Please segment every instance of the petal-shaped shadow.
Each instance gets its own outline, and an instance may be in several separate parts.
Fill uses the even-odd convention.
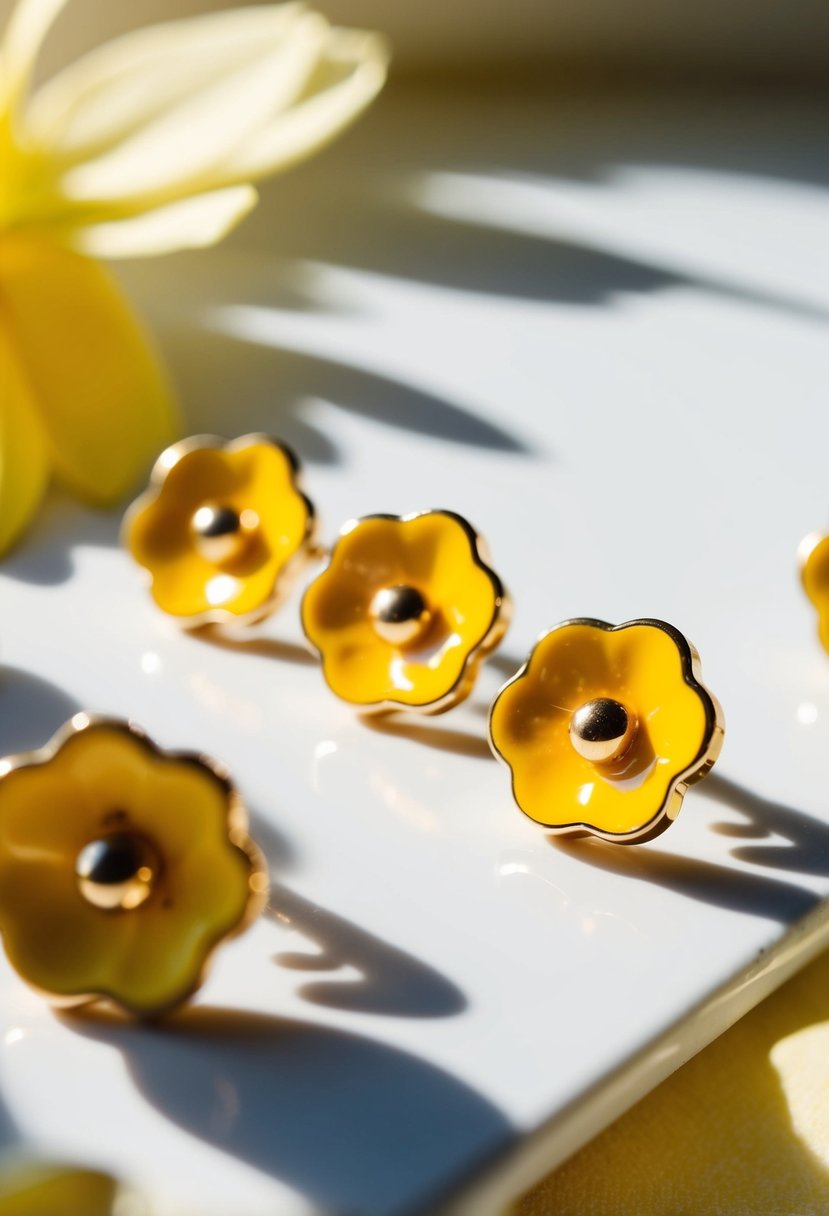
[[[721,823],[713,825],[713,830],[723,835],[744,839],[765,840],[772,834],[784,837],[789,843],[781,845],[777,843],[740,845],[730,851],[735,858],[760,866],[804,874],[829,876],[829,825],[815,817],[781,803],[766,799],[719,774],[713,774],[700,788],[700,792],[746,816],[746,824]]]
[[[232,391],[234,432],[265,431],[288,441],[303,459],[329,464],[340,457],[330,440],[302,415],[309,398],[320,399],[369,420],[402,430],[472,447],[524,454],[527,449],[518,436],[456,402],[394,377],[325,356],[293,350],[281,345],[278,324],[270,321],[267,307],[236,306],[218,309],[208,322],[208,330],[189,328],[162,335],[166,355],[187,406],[188,425],[193,431],[225,434],[228,425],[229,395]]]
[[[600,869],[649,882],[690,897],[724,908],[775,920],[785,925],[791,924],[811,910],[819,900],[819,896],[805,888],[764,875],[752,873],[688,857],[683,857],[646,846],[623,847],[596,840],[580,838],[570,840],[556,836],[548,838],[553,846]]]
[[[324,1211],[376,1216],[412,1210],[431,1211],[434,1197],[459,1176],[509,1144],[517,1135],[503,1114],[481,1094],[423,1059],[364,1037],[298,1021],[283,1020],[262,1014],[200,1007],[151,1027],[100,1018],[63,1016],[66,1026],[121,1051],[138,1089],[162,1114],[195,1136],[288,1183]]]
[[[271,893],[270,914],[278,921],[296,929],[320,948],[318,953],[280,953],[273,960],[281,966],[295,970],[336,971],[343,967],[352,967],[361,974],[357,980],[332,978],[304,984],[298,993],[311,1003],[340,1009],[401,1017],[434,1018],[458,1015],[466,1006],[465,997],[455,984],[434,968],[395,946],[360,928],[352,922],[321,907],[282,886],[275,886]]]

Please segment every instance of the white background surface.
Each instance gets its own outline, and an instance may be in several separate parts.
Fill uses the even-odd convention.
[[[160,334],[195,430],[270,430],[296,445],[327,536],[357,513],[445,506],[464,512],[485,535],[518,607],[513,628],[469,704],[441,719],[370,729],[327,693],[316,666],[301,653],[295,600],[245,647],[221,649],[182,635],[154,610],[116,539],[118,522],[56,499],[35,534],[0,571],[2,751],[37,745],[78,707],[135,717],[164,745],[200,748],[227,760],[242,787],[273,869],[275,914],[224,951],[195,1009],[164,1028],[121,1027],[56,1017],[0,963],[0,1081],[8,1141],[111,1168],[142,1186],[158,1216],[435,1211],[434,1196],[542,1124],[672,1026],[678,1027],[667,1073],[694,1039],[684,1014],[766,952],[829,888],[829,813],[825,793],[829,668],[793,566],[800,536],[827,522],[827,345],[829,210],[819,164],[826,115],[815,105],[734,96],[707,102],[500,95],[465,99],[434,93],[393,94],[336,150],[277,185],[231,244],[213,253],[131,268],[125,278]],[[543,628],[568,616],[667,618],[700,648],[705,680],[725,706],[727,742],[715,776],[691,792],[678,822],[658,843],[632,848],[558,846],[511,806],[507,777],[484,747],[486,703]]]

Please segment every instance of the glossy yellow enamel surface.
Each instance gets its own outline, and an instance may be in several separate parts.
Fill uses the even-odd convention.
[[[150,573],[153,598],[162,610],[190,624],[254,618],[270,610],[300,565],[312,541],[314,522],[312,506],[298,488],[295,459],[283,446],[262,436],[247,436],[226,445],[215,439],[193,439],[168,449],[157,461],[149,491],[133,505],[124,522],[124,541],[135,560]],[[191,524],[198,509],[218,503],[239,513],[252,512],[258,522],[240,556],[222,562],[209,561],[200,551]]]
[[[804,540],[800,548],[801,574],[804,588],[808,597],[816,609],[818,616],[818,634],[824,649],[829,653],[829,535],[813,533]]]
[[[133,1014],[152,1015],[176,1006],[198,987],[208,955],[223,938],[242,927],[259,908],[265,883],[260,861],[245,832],[245,813],[234,790],[218,772],[196,757],[161,753],[143,736],[122,723],[89,720],[81,716],[59,736],[57,746],[10,762],[11,768],[0,777],[0,928],[8,957],[22,977],[49,996],[70,1003],[105,995]],[[82,896],[75,872],[76,859],[86,844],[114,832],[135,833],[149,842],[161,863],[150,897],[139,908],[112,911],[95,907]]]
[[[120,1189],[115,1180],[102,1172],[36,1162],[15,1161],[4,1161],[0,1169],[0,1216],[115,1216]]]
[[[537,822],[558,830],[583,828],[611,838],[638,835],[664,815],[675,817],[687,779],[712,762],[722,734],[716,704],[691,674],[692,653],[682,638],[655,622],[635,622],[614,629],[599,622],[575,621],[563,624],[545,635],[535,647],[525,668],[495,697],[490,716],[491,741],[496,752],[511,768],[515,800],[523,811]],[[618,761],[592,762],[578,754],[569,736],[570,716],[586,702],[604,697],[616,699],[637,717],[637,728],[630,748]]]
[[[460,517],[440,510],[409,517],[369,516],[345,528],[333,550],[329,566],[309,587],[302,605],[302,623],[307,636],[322,657],[325,678],[333,691],[346,701],[366,707],[399,706],[439,712],[458,702],[470,691],[483,656],[497,644],[506,629],[505,595],[499,579],[481,558],[475,533]],[[372,621],[371,605],[379,590],[401,586],[416,588],[426,603],[431,621],[425,633],[412,645],[395,644],[381,637]]]

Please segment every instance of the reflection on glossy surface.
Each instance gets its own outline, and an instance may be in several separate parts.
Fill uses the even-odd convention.
[[[302,622],[307,637],[321,654],[325,678],[333,691],[348,702],[368,708],[398,707],[440,712],[458,703],[471,692],[482,658],[499,643],[507,627],[506,596],[499,579],[483,559],[480,540],[464,519],[450,512],[432,511],[409,517],[370,516],[346,525],[333,550],[328,568],[309,587],[302,605]]]
[[[599,697],[586,702],[573,712],[570,720],[569,731],[572,744],[579,755],[593,763],[605,763],[619,759],[626,753],[632,742],[637,726],[636,717],[621,702],[609,697]]]
[[[697,678],[695,653],[678,631],[658,621],[638,621],[615,627],[587,619],[565,622],[541,638],[524,668],[502,689],[493,703],[490,717],[491,745],[511,770],[514,796],[520,808],[532,819],[561,833],[588,831],[611,840],[632,841],[655,835],[676,817],[687,785],[708,770],[719,752],[723,730],[721,710]],[[577,737],[580,714],[589,718],[583,732],[607,736],[597,743]]]
[[[147,675],[154,675],[159,673],[162,669],[163,665],[160,657],[155,651],[146,651],[141,657],[140,664],[142,672]]]
[[[370,614],[375,630],[381,638],[393,645],[411,647],[418,638],[422,637],[432,621],[432,613],[425,598],[417,588],[404,584],[381,588],[374,596],[370,605]]]
[[[477,1163],[506,1147],[516,1134],[503,1114],[488,1099],[445,1071],[408,1052],[347,1032],[249,1012],[201,1007],[186,1012],[151,1031],[105,1019],[64,1019],[67,1026],[121,1051],[139,1091],[164,1115],[189,1133],[289,1184],[324,1211],[379,1216],[402,1210],[431,1210],[432,1193],[451,1180],[458,1161]]]
[[[217,715],[225,715],[233,721],[235,726],[251,734],[260,733],[263,727],[264,717],[261,704],[255,699],[228,688],[225,684],[209,677],[205,672],[196,670],[190,675],[188,683],[190,690],[198,704]],[[240,640],[239,645],[244,646],[244,640]]]
[[[561,929],[560,921],[553,918],[564,917],[583,938],[605,938],[621,946],[627,945],[630,937],[642,938],[643,934],[635,925],[618,911],[608,907],[598,907],[561,886],[541,870],[538,857],[528,852],[509,853],[498,865],[496,882],[500,899],[505,893],[504,888],[508,886],[510,898],[519,898],[523,915],[547,917]]]
[[[149,573],[153,598],[161,609],[188,625],[255,620],[273,609],[310,553],[315,525],[313,507],[298,487],[298,462],[290,450],[264,436],[248,435],[227,444],[213,437],[198,437],[177,443],[157,460],[148,491],[132,506],[124,522],[124,540],[134,559]]]

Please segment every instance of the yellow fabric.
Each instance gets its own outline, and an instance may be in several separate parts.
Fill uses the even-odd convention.
[[[825,953],[682,1068],[515,1205],[514,1216],[794,1216],[824,1216],[829,1210],[829,955]]]

